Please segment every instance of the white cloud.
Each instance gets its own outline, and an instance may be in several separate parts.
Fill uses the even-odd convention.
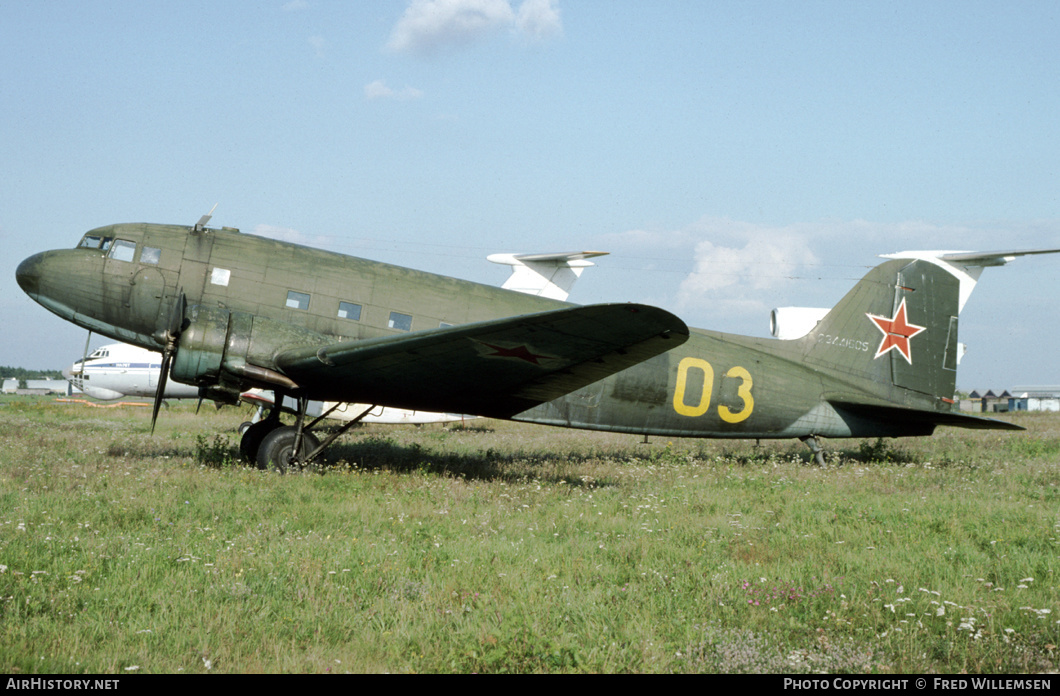
[[[767,300],[776,295],[777,289],[789,284],[809,267],[819,264],[818,258],[810,249],[810,237],[795,231],[764,227],[752,228],[738,224],[746,242],[728,246],[719,245],[704,239],[695,245],[692,254],[692,270],[677,288],[677,303],[681,308],[710,303],[721,314],[730,315],[765,309]]]
[[[789,283],[808,267],[820,263],[808,247],[808,241],[804,236],[779,230],[761,229],[742,246],[720,246],[704,239],[695,246],[693,254],[693,270],[682,281],[678,290],[678,305],[684,307],[707,303],[713,303],[728,314],[766,309],[765,298],[760,295]]]
[[[525,0],[516,13],[508,0],[412,0],[393,30],[387,46],[392,51],[428,55],[449,48],[468,44],[506,29],[511,29],[530,39],[543,40],[561,34],[562,26],[556,0]]]
[[[516,26],[522,35],[535,40],[544,40],[562,34],[562,25],[557,0],[525,0],[518,11],[516,19]]]
[[[718,318],[733,319],[747,314],[757,323],[742,332],[758,331],[769,309],[778,306],[828,306],[838,300],[868,269],[879,263],[878,254],[920,249],[985,250],[1001,247],[1020,248],[1017,238],[1041,236],[1037,231],[1002,230],[991,224],[972,226],[939,224],[918,220],[879,222],[860,220],[826,220],[777,226],[706,216],[678,229],[653,228],[639,229],[604,236],[601,246],[624,258],[638,259],[643,270],[663,271],[674,279],[661,304],[671,306],[689,320],[703,325],[715,325]],[[662,275],[653,275],[657,293]],[[1025,246],[1040,246],[1039,242],[1021,243]],[[1012,241],[998,243],[1008,234]]]
[[[365,86],[364,90],[365,98],[370,101],[381,99],[389,99],[403,101],[418,99],[423,96],[422,91],[412,87],[407,86],[399,90],[395,90],[387,86],[384,80],[376,80]]]

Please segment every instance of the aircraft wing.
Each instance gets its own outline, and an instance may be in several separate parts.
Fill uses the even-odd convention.
[[[689,331],[683,320],[664,310],[641,304],[604,304],[562,309],[401,335],[292,349],[277,355],[277,366],[315,399],[351,401],[422,410],[507,417],[562,396],[678,346],[688,338]]]

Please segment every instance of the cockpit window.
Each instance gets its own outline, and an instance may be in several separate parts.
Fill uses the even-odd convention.
[[[118,239],[114,241],[110,250],[109,257],[116,260],[132,262],[134,258],[136,246],[135,242]]]
[[[110,248],[113,238],[96,235],[85,235],[79,243],[78,248],[102,249],[102,250],[106,251]]]

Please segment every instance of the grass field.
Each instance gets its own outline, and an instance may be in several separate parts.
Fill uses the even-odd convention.
[[[162,413],[152,438],[148,409],[98,409],[26,397],[0,401],[0,673],[255,672],[1055,672],[1060,657],[1060,414],[1004,415],[1029,428],[1025,434],[943,429],[928,439],[829,442],[829,469],[818,469],[803,444],[652,439],[475,420],[462,427],[364,427],[343,438],[325,468],[286,477],[237,464],[239,410],[176,406]]]

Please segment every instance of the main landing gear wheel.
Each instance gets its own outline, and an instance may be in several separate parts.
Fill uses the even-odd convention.
[[[267,434],[261,442],[257,452],[257,464],[259,469],[265,469],[271,466],[281,473],[299,470],[302,461],[320,445],[319,440],[310,432],[303,430],[300,445],[296,454],[295,449],[295,441],[298,434],[297,426],[281,426]]]
[[[240,453],[244,460],[250,463],[256,463],[258,458],[258,452],[262,443],[268,435],[283,424],[277,419],[267,419],[253,424],[246,428],[243,432],[240,443]]]

